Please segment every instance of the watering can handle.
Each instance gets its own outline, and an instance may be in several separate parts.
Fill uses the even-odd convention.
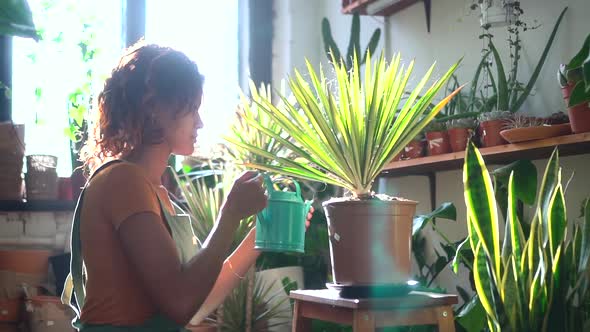
[[[274,184],[272,180],[268,174],[263,174],[264,184],[265,182],[265,187],[266,187],[269,194],[274,191]]]
[[[268,174],[264,174],[263,176],[265,184],[266,187],[269,193],[269,194],[274,191],[275,191],[274,186],[274,184],[272,180]],[[292,183],[295,185],[297,197],[300,197],[301,195],[301,191],[300,186],[298,182],[292,179]]]

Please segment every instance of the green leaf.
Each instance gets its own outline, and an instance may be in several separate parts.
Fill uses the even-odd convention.
[[[584,208],[585,212],[582,227],[581,225],[582,232],[580,250],[580,260],[578,268],[578,272],[582,272],[588,268],[588,264],[590,257],[590,200],[586,200]]]
[[[430,213],[425,215],[417,215],[413,220],[413,225],[412,236],[416,235],[421,230],[432,220],[435,218],[442,218],[451,220],[456,221],[456,208],[453,203],[449,202],[445,202],[440,206],[436,209]]]
[[[346,57],[347,66],[350,70],[353,66],[353,59],[355,56],[361,58],[360,49],[360,16],[358,13],[354,13],[352,17],[351,31],[350,36],[347,52],[347,59]]]
[[[589,34],[582,45],[582,47],[578,52],[570,61],[567,65],[567,70],[577,68],[582,66],[585,60],[586,60],[590,53],[590,34]]]
[[[532,90],[541,71],[548,54],[556,35],[558,29],[568,7],[565,7],[560,14],[555,24],[539,60],[528,82],[521,95],[515,103],[511,107],[510,111],[514,113],[514,112],[518,111]]]
[[[376,49],[379,43],[381,34],[381,29],[377,28],[373,33],[363,55],[362,63],[366,63],[366,60],[369,54],[370,55],[375,54]]]
[[[482,246],[493,267],[494,279],[499,280],[500,276],[500,254],[499,231],[499,224],[496,201],[493,191],[491,179],[481,155],[473,143],[471,141],[466,151],[463,175],[465,201],[467,209],[468,218],[472,221],[472,224],[477,235],[481,241]]]
[[[509,235],[508,235],[511,251],[511,256],[513,256],[515,268],[520,272],[520,265],[524,251],[524,242],[525,244],[524,235],[518,217],[516,200],[515,177],[513,172],[510,177],[508,195],[509,193],[508,202],[508,216],[507,220]],[[515,274],[515,278],[518,278],[518,274]]]
[[[512,172],[514,172],[514,191],[515,196],[526,204],[531,205],[535,203],[537,187],[537,169],[533,163],[528,160],[518,160],[518,161],[496,169],[492,173],[496,180],[503,185],[508,186],[508,181]]]
[[[31,38],[37,41],[39,38],[33,22],[32,13],[26,0],[3,0],[0,5],[0,34],[11,36],[18,36],[27,38]]]
[[[456,274],[458,273],[459,263],[460,265],[461,261],[466,260],[465,253],[468,252],[472,252],[469,236],[463,242],[461,242],[457,248],[455,256],[452,263],[453,272]]]
[[[560,182],[559,153],[557,148],[555,148],[548,162],[545,170],[538,197],[537,198],[537,209],[540,210],[540,220],[543,226],[543,229],[549,229],[548,222],[548,207],[551,200],[551,197],[556,187]],[[542,241],[545,245],[549,240],[547,232],[544,232]]]
[[[561,184],[558,184],[552,196],[548,206],[548,232],[551,255],[553,258],[557,253],[557,249],[564,243],[567,224],[567,218],[565,204],[565,200],[562,189]]]
[[[511,331],[519,331],[523,329],[519,327],[521,319],[519,315],[522,311],[519,287],[515,272],[516,268],[515,264],[515,260],[513,256],[510,256],[508,267],[504,271],[499,291],[502,298],[502,307],[508,318]]]
[[[505,74],[503,65],[499,53],[490,38],[489,46],[491,50],[495,60],[497,68],[498,81],[497,90],[497,110],[502,111],[509,111],[509,101],[507,80]]]
[[[468,332],[479,332],[483,331],[486,324],[486,313],[481,303],[477,294],[472,297],[471,301],[465,305],[461,311],[457,316],[456,321]]]
[[[587,92],[586,89],[585,83],[584,81],[580,81],[578,82],[577,82],[572,91],[570,97],[568,107],[572,107],[583,103],[590,103],[590,92]]]
[[[486,312],[488,317],[488,325],[495,326],[499,324],[495,309],[495,306],[493,302],[492,277],[489,273],[492,269],[492,268],[488,266],[487,257],[483,247],[482,242],[480,242],[475,250],[474,271],[474,275],[476,290],[482,305]]]
[[[327,18],[322,18],[322,33],[324,44],[324,50],[329,60],[331,59],[335,59],[339,62],[341,58],[341,54],[339,49],[337,45],[332,36],[330,24]]]

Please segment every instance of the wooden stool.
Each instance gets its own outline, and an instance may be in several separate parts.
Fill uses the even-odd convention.
[[[376,328],[399,326],[424,325],[436,325],[439,332],[455,332],[452,305],[458,303],[458,297],[454,295],[430,293],[414,291],[405,296],[385,298],[361,298],[357,299],[341,298],[337,291],[328,289],[320,290],[298,290],[290,292],[290,297],[295,300],[292,330],[294,332],[311,332],[311,319],[317,319],[342,324],[352,325],[355,332],[375,331]]]

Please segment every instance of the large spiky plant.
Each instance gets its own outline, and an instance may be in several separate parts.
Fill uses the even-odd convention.
[[[352,70],[348,72],[344,63],[334,60],[332,65],[335,73],[335,81],[328,80],[320,66],[319,75],[308,61],[308,73],[305,77],[296,70],[295,76],[289,79],[289,85],[295,99],[292,103],[284,95],[279,94],[283,102],[282,106],[274,105],[271,101],[263,99],[252,99],[258,106],[258,110],[262,111],[288,135],[289,140],[252,119],[247,119],[248,125],[272,138],[290,153],[290,158],[274,155],[256,144],[230,139],[231,143],[244,150],[269,160],[274,160],[272,164],[252,161],[247,165],[260,169],[295,177],[332,184],[348,189],[357,197],[371,196],[371,188],[374,180],[388,163],[424,128],[458,91],[454,92],[432,107],[431,102],[459,65],[455,63],[440,79],[431,84],[429,88],[423,91],[434,69],[434,64],[405,99],[404,94],[408,87],[414,65],[413,60],[406,69],[401,63],[401,55],[397,54],[388,65],[383,55],[373,65],[369,54],[362,74],[358,57],[354,57]]]

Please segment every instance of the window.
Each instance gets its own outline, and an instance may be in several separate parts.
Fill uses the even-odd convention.
[[[77,109],[83,112],[91,96],[99,91],[106,76],[119,56],[122,48],[121,18],[122,6],[120,0],[86,1],[70,0],[45,0],[41,1],[29,1],[37,29],[41,32],[42,40],[37,43],[29,39],[13,38],[13,65],[12,114],[14,123],[25,123],[26,154],[50,154],[58,157],[58,176],[69,176],[72,170],[69,135],[70,115],[75,116],[72,102],[79,105]]]
[[[187,0],[170,0],[166,1],[146,1],[146,41],[172,47],[185,53],[197,63],[200,72],[205,76],[204,95],[200,111],[205,127],[199,132],[199,150],[203,152],[207,151],[222,140],[223,131],[228,127],[238,102],[239,83],[238,76],[238,1],[232,0],[201,1]]]

